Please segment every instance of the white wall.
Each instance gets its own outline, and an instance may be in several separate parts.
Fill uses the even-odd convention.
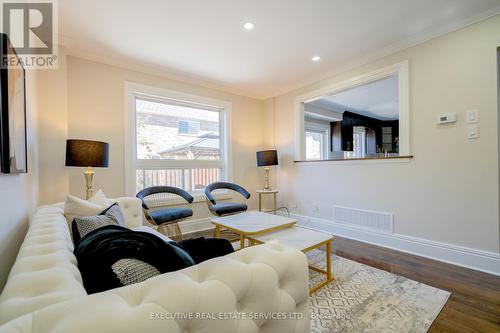
[[[500,45],[497,49],[497,113],[500,112]],[[497,143],[499,158],[500,156],[500,117],[497,116],[497,120],[498,124],[497,129],[498,129],[497,136],[498,143]],[[499,177],[499,193],[500,191],[500,161],[499,164],[499,171],[498,169]],[[499,203],[498,201],[499,217],[500,215],[500,193],[499,195]],[[500,237],[500,227],[499,229],[499,239]]]
[[[0,227],[0,252],[1,256],[0,265],[0,290],[2,290],[12,265],[15,260],[20,245],[24,238],[27,229],[29,216],[32,214],[37,204],[38,196],[38,155],[37,132],[37,101],[36,97],[37,93],[36,88],[39,82],[36,71],[26,70],[27,110],[28,161],[28,173],[24,174],[10,175],[0,174],[0,210],[1,214]]]
[[[499,253],[499,212],[497,92],[496,48],[500,45],[500,15],[488,20],[435,39],[339,75],[276,98],[274,137],[281,159],[277,177],[281,204],[291,207],[298,206],[294,213],[329,220],[333,219],[332,208],[334,204],[343,206],[395,213],[395,233]],[[411,112],[411,154],[415,156],[409,163],[342,162],[294,163],[294,98],[300,95],[408,59],[410,66]],[[478,109],[480,113],[480,139],[467,140],[465,114],[466,109]],[[458,123],[438,127],[436,121],[437,115],[449,112],[458,112]],[[313,213],[312,204],[317,204],[319,211]]]
[[[41,70],[38,74],[38,79],[40,83],[37,87],[38,92],[37,97],[39,117],[38,134],[39,141],[40,159],[39,171],[40,175],[39,186],[39,194],[40,204],[47,204],[64,201],[66,193],[69,191],[68,169],[65,165],[65,145],[68,134],[67,84],[67,72],[66,53],[65,49],[60,47],[58,59],[58,69],[54,70]]]
[[[101,188],[109,196],[121,196],[125,194],[124,151],[129,148],[124,146],[124,82],[128,81],[228,101],[232,103],[232,120],[233,181],[242,185],[254,194],[250,202],[251,209],[256,207],[256,196],[254,191],[263,183],[263,172],[256,167],[255,151],[265,148],[264,128],[263,123],[264,115],[263,102],[253,99],[178,82],[146,74],[70,56],[68,60],[68,137],[101,140],[110,143],[110,168],[95,169],[94,188]],[[84,188],[83,168],[69,168],[69,189],[72,194],[83,196]],[[208,217],[209,213],[205,202],[194,204],[194,220]]]

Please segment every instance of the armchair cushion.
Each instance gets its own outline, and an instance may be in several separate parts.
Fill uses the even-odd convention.
[[[248,210],[247,209],[247,205],[246,204],[230,202],[225,202],[227,203],[221,203],[213,205],[212,209],[217,215],[221,216],[223,215],[235,213]]]
[[[164,209],[160,209],[148,212],[158,226],[164,223],[173,221],[189,217],[193,215],[193,211],[188,208],[168,208]]]

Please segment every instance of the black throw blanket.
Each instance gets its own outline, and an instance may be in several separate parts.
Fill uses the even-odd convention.
[[[76,244],[74,253],[78,261],[78,267],[82,275],[84,286],[89,294],[123,286],[111,267],[117,260],[131,258],[143,261],[153,266],[162,273],[179,270],[196,264],[190,255],[175,242],[166,242],[158,237],[149,233],[134,231],[118,225],[108,225],[92,231],[85,236]]]

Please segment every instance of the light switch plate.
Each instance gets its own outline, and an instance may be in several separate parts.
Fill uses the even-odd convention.
[[[466,115],[467,123],[470,124],[478,123],[479,121],[479,114],[478,110],[468,110],[466,113]]]
[[[467,126],[467,129],[468,139],[474,139],[479,138],[479,126],[476,124],[471,124]]]

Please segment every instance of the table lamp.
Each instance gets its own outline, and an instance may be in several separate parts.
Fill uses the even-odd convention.
[[[277,151],[275,150],[267,150],[263,151],[259,151],[256,153],[257,159],[257,166],[260,167],[264,167],[265,173],[266,173],[265,178],[265,183],[264,190],[270,190],[269,181],[269,172],[270,168],[269,167],[274,165],[278,165],[278,160]]]
[[[109,167],[109,144],[104,142],[75,139],[68,139],[66,142],[66,160],[65,165],[75,167],[86,167],[84,174],[86,181],[86,199],[89,199],[93,193],[93,187],[92,185],[94,173],[92,167]]]

